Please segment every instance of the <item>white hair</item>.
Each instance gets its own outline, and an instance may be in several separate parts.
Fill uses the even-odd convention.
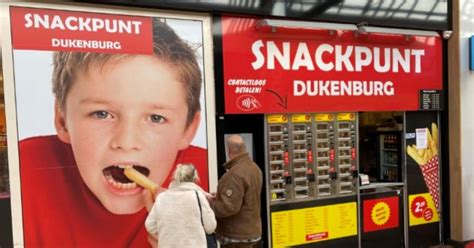
[[[195,182],[199,181],[199,178],[198,173],[196,169],[193,164],[178,164],[176,169],[175,169],[173,178],[175,182],[179,183],[186,182]]]

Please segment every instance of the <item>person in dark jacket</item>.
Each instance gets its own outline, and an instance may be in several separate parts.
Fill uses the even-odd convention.
[[[261,201],[260,199],[262,187],[262,173],[258,166],[251,160],[246,150],[244,139],[239,135],[230,135],[227,140],[227,152],[229,160],[224,165],[227,171],[218,182],[218,187],[217,192],[214,198],[210,200],[210,204],[215,213],[217,220],[217,225],[216,234],[222,248],[246,247],[256,247],[260,241],[262,232],[261,211]]]

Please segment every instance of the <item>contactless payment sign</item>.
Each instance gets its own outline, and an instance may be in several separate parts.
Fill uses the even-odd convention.
[[[366,200],[363,203],[363,220],[364,232],[369,232],[381,230],[398,227],[399,225],[399,212],[398,197],[387,197],[378,199]]]
[[[419,110],[419,90],[442,90],[442,41],[440,37],[431,37],[411,36],[407,38],[386,34],[362,34],[351,31],[335,30],[337,31],[279,28],[269,29],[259,24],[259,19],[228,17],[221,18],[222,35],[225,107],[225,113],[287,113],[329,111],[356,111],[413,110]]]
[[[29,8],[15,7],[11,7],[12,35],[13,48],[27,50],[68,51],[109,53],[148,54],[152,54],[153,50],[152,27],[152,17],[146,17],[103,14],[84,12]],[[31,41],[34,36],[34,42]]]

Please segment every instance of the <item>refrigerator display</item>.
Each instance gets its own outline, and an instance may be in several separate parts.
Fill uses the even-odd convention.
[[[379,181],[396,182],[401,182],[401,132],[393,131],[392,132],[386,131],[388,132],[379,133],[377,138],[378,142],[378,150],[377,154],[379,165]]]

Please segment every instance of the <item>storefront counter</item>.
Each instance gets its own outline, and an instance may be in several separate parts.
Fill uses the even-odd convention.
[[[361,192],[360,196],[361,206],[361,227],[360,231],[361,235],[361,243],[362,247],[380,247],[381,243],[386,248],[398,248],[404,246],[403,201],[403,184],[399,183],[374,183],[360,187]]]

